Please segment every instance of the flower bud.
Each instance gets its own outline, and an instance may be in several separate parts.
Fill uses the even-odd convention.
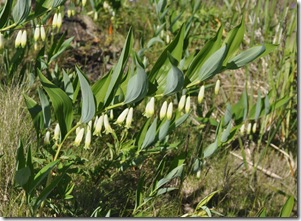
[[[168,120],[171,120],[172,116],[173,108],[173,104],[174,103],[170,102],[167,109],[167,113],[166,116]]]
[[[60,29],[62,25],[62,14],[60,13],[58,13],[57,18],[57,24],[56,25],[58,29]]]
[[[84,133],[85,129],[83,128],[78,127],[79,129],[76,135],[76,137],[74,143],[75,146],[79,146],[83,138]]]
[[[245,127],[244,123],[240,128],[240,134],[243,135],[244,135]]]
[[[247,132],[248,136],[250,134],[252,126],[252,123],[248,123]]]
[[[15,47],[18,48],[21,44],[22,32],[23,31],[19,30],[16,37],[15,43]]]
[[[40,36],[42,41],[45,41],[46,37],[46,34],[44,26],[40,26]]]
[[[185,105],[186,97],[186,95],[182,95],[179,102],[178,106],[178,110],[180,113],[183,109]]]
[[[0,50],[4,48],[4,38],[2,33],[0,33]]]
[[[114,118],[114,114],[112,108],[110,111],[110,119],[113,120]]]
[[[57,141],[59,140],[60,134],[60,127],[58,123],[57,123],[55,128],[54,133],[53,139]]]
[[[205,88],[203,84],[200,88],[198,95],[198,103],[201,104],[203,100],[204,96]]]
[[[90,148],[91,140],[91,136],[92,136],[91,132],[92,126],[92,122],[91,120],[88,124],[86,131],[85,142],[84,149],[88,149]]]
[[[128,130],[131,126],[131,125],[133,117],[133,110],[132,106],[129,110],[126,120],[126,125],[125,126]]]
[[[166,117],[167,105],[167,101],[164,101],[164,102],[161,107],[159,117],[160,115],[160,120],[164,119],[165,115]]]
[[[166,43],[168,44],[170,41],[170,37],[167,33],[166,38]]]
[[[155,103],[155,99],[156,98],[152,97],[147,104],[145,109],[145,113],[144,116],[146,116],[148,118],[153,116],[155,111],[154,109]]]
[[[75,16],[75,10],[73,8],[71,11],[71,15],[74,16]]]
[[[103,124],[104,118],[103,114],[102,116],[100,116],[97,120],[97,124],[96,122],[95,129],[93,135],[100,136]]]
[[[87,0],[82,0],[82,6],[85,6],[87,2]]]
[[[21,46],[23,49],[26,45],[27,41],[27,32],[25,29],[22,34],[21,41]]]
[[[123,111],[119,116],[116,121],[115,124],[117,124],[121,125],[125,120],[127,115],[128,115],[129,109],[130,108],[127,108],[124,110]]]
[[[39,40],[40,36],[40,30],[39,25],[37,25],[34,32],[34,40],[37,41]]]
[[[68,9],[67,12],[67,16],[69,19],[72,15],[72,13],[71,9]]]
[[[94,18],[93,16],[94,21],[97,21],[98,17],[98,14],[95,10],[94,14]]]
[[[98,116],[96,116],[94,122],[93,127],[95,130],[96,126],[98,120]]]
[[[106,11],[107,10],[111,7],[110,6],[106,1],[103,3],[103,7]]]
[[[253,133],[256,133],[257,125],[256,121],[253,125],[252,130]]]
[[[110,125],[108,116],[106,113],[104,116],[104,125],[106,134],[113,133],[113,130]]]
[[[56,12],[53,17],[52,24],[53,28],[56,28],[57,26],[58,15]]]
[[[46,145],[50,144],[50,131],[47,131],[44,138],[44,144]]]
[[[185,109],[185,113],[189,113],[191,105],[191,99],[189,95],[186,100]]]
[[[220,81],[219,78],[216,82],[215,89],[214,88],[214,93],[217,95],[219,93],[220,85]]]

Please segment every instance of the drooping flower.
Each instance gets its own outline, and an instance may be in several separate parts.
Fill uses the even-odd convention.
[[[58,141],[60,137],[60,127],[58,123],[57,123],[55,127],[53,139],[56,141]]]
[[[37,41],[39,40],[40,36],[40,30],[39,25],[37,25],[34,32],[34,40]]]
[[[74,143],[75,146],[79,146],[83,138],[84,133],[85,129],[82,127],[78,127],[79,129],[76,135],[76,137]]]
[[[113,133],[113,130],[110,125],[108,116],[106,113],[104,116],[104,122],[105,132],[106,134]]]
[[[248,123],[247,130],[247,134],[249,135],[251,133],[252,123]]]
[[[56,26],[59,30],[62,25],[62,14],[60,13],[58,13],[57,18],[57,22]]]
[[[27,41],[27,32],[25,29],[22,33],[21,40],[21,46],[23,49],[26,45]]]
[[[128,114],[129,110],[129,108],[127,108],[124,110],[123,111],[119,116],[116,121],[115,124],[117,124],[121,125],[125,120]]]
[[[15,47],[18,48],[21,44],[22,32],[23,31],[19,30],[16,37],[15,42]]]
[[[240,134],[243,135],[244,135],[245,129],[245,124],[243,124],[240,128]]]
[[[129,110],[128,115],[127,113],[126,124],[125,126],[128,130],[131,126],[131,125],[133,117],[133,109],[132,106]]]
[[[166,116],[168,120],[171,120],[172,116],[173,108],[173,104],[174,103],[170,102],[167,109],[167,113]]]
[[[58,15],[59,14],[55,13],[52,20],[52,24],[53,28],[56,28],[57,26]]]
[[[198,95],[198,103],[201,104],[203,100],[204,96],[205,88],[203,84],[200,88]]]
[[[87,0],[82,0],[82,6],[85,6],[87,2]]]
[[[216,82],[215,89],[214,88],[214,93],[217,95],[219,93],[220,85],[220,81],[219,78]]]
[[[44,144],[47,144],[45,145],[50,144],[50,131],[47,131],[44,138]]]
[[[185,108],[185,113],[189,113],[191,106],[191,100],[189,95],[186,99]]]
[[[146,116],[148,118],[152,117],[154,115],[155,109],[155,99],[156,98],[152,97],[147,104],[145,110],[144,116]]]
[[[84,149],[89,149],[90,147],[92,134],[91,129],[92,131],[92,121],[90,120],[87,126],[86,131],[85,142]]]
[[[101,135],[101,131],[103,126],[104,119],[104,115],[101,115],[97,120],[95,127],[95,129],[93,135],[99,136]]]
[[[166,117],[167,107],[167,101],[164,101],[164,102],[161,107],[159,116],[161,121],[163,118],[164,120],[165,115]]]
[[[46,37],[46,34],[44,26],[42,26],[44,25],[40,26],[40,32],[41,40],[44,41],[45,41]]]
[[[256,121],[253,125],[252,130],[253,133],[256,133],[257,125]]]
[[[185,105],[186,97],[186,95],[182,95],[179,102],[178,106],[178,110],[180,113],[183,109]]]

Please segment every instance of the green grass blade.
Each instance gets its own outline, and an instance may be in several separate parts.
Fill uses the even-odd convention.
[[[294,197],[292,196],[290,196],[287,200],[283,206],[279,215],[281,217],[291,217],[291,215],[294,205]]]
[[[8,0],[7,0],[3,8],[2,9],[0,16],[0,29],[7,23],[10,13],[12,5],[12,2],[14,1]]]

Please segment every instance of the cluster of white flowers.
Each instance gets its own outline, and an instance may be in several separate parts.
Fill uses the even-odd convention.
[[[27,41],[27,31],[25,30],[21,31],[23,30],[19,30],[17,34],[17,36],[15,40],[15,47],[17,48],[22,47],[23,49],[26,45]]]
[[[52,24],[53,28],[55,28],[60,29],[60,28],[62,25],[62,15],[59,11],[59,13],[55,13],[52,20]]]

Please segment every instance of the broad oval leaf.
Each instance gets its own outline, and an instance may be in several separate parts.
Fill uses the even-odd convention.
[[[28,181],[30,176],[31,176],[31,172],[29,167],[26,167],[22,168],[16,171],[15,178],[15,182],[21,186],[25,185]]]
[[[157,116],[147,131],[142,145],[141,148],[141,150],[149,146],[155,141],[156,136],[157,120]]]
[[[170,122],[170,120],[166,120],[162,126],[160,128],[158,138],[160,141],[164,139],[167,135],[169,130]]]
[[[261,55],[265,50],[265,46],[263,45],[259,46],[255,46],[244,51],[239,54],[230,60],[229,61],[226,67],[229,69],[236,69],[241,67],[253,61]]]
[[[172,94],[181,90],[184,84],[184,76],[182,71],[177,67],[173,65],[172,66],[170,70],[167,75],[165,91],[164,89],[164,95],[166,95],[168,96]]]
[[[15,23],[20,23],[24,21],[26,19],[30,12],[31,8],[31,0],[18,0],[14,7],[12,15]]]
[[[48,95],[52,103],[53,109],[54,107],[54,112],[59,124],[61,132],[61,135],[62,139],[64,138],[67,133],[71,128],[73,119],[73,115],[72,102],[65,92],[51,82],[38,70],[38,74],[44,89]]]
[[[90,121],[94,116],[96,111],[94,95],[93,94],[90,86],[87,79],[86,78],[78,67],[76,67],[76,71],[79,78],[81,88],[82,100],[82,101],[81,122],[86,123]]]
[[[217,73],[218,73],[222,66],[223,60],[226,52],[227,46],[228,45],[225,45],[219,49],[210,56],[204,63],[200,70],[199,75],[198,77],[200,81],[203,81],[208,79],[212,77]]]
[[[39,88],[38,92],[41,104],[43,116],[44,122],[44,127],[48,128],[50,125],[51,120],[51,116],[50,103],[46,95],[43,91],[43,90]]]
[[[147,76],[143,68],[139,65],[137,65],[137,73],[129,79],[129,82],[128,82],[126,94],[124,102],[125,104],[134,103],[138,101],[139,101],[145,97],[148,91],[148,81]]]
[[[217,149],[218,147],[218,143],[216,139],[215,142],[211,144],[204,150],[203,155],[204,158],[210,157]]]

